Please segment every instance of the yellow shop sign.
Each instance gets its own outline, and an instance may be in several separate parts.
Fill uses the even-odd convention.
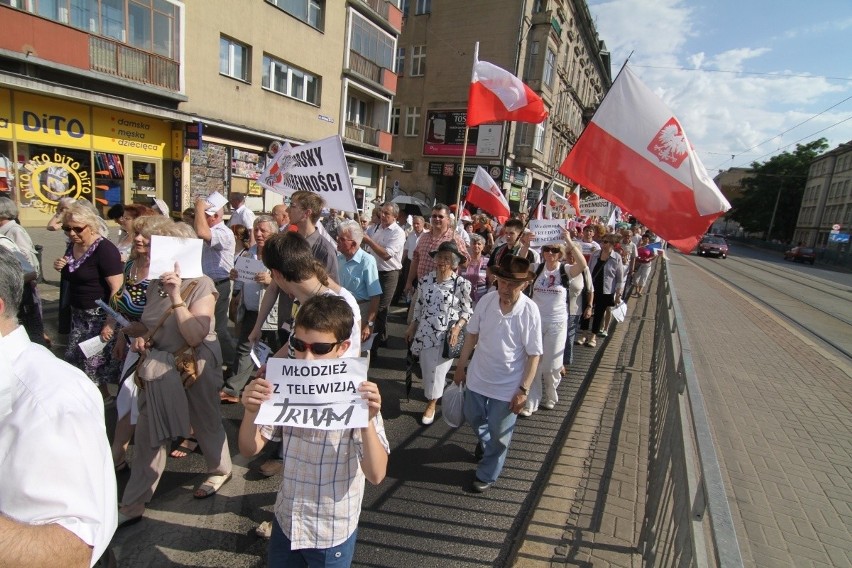
[[[91,129],[88,106],[69,102],[64,100],[17,92],[14,97],[14,128],[15,136],[19,142],[29,142],[44,145],[54,145],[91,150]]]
[[[10,140],[12,137],[11,116],[12,118],[11,105],[11,95],[10,91],[0,89],[0,139],[5,139]]]
[[[50,214],[55,212],[59,199],[66,197],[77,199],[85,196],[88,200],[92,190],[92,180],[88,169],[72,157],[58,151],[49,153],[44,153],[33,156],[19,169],[20,188],[22,193],[21,202],[27,207],[32,207]]]
[[[169,158],[169,151],[168,144],[171,139],[171,125],[160,119],[115,111],[109,109],[94,107],[93,112],[94,129],[93,134],[93,146],[95,150],[125,154],[129,154],[157,158]]]

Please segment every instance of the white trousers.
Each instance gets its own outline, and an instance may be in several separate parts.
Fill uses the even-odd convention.
[[[557,388],[561,381],[560,369],[561,370],[567,332],[567,321],[543,323],[542,341],[543,345],[543,353],[539,363],[536,375],[529,392],[526,407],[534,412],[538,410],[539,405],[542,400],[548,400],[554,402],[558,402]]]

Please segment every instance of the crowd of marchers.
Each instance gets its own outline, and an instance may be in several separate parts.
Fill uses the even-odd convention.
[[[449,385],[477,439],[469,491],[484,493],[499,480],[518,418],[557,409],[559,383],[569,376],[576,347],[595,348],[629,293],[643,295],[656,257],[655,236],[636,223],[608,226],[591,219],[566,221],[559,239],[542,243],[528,227],[525,213],[501,220],[438,203],[429,210],[408,211],[388,200],[364,218],[327,209],[319,194],[300,190],[268,214],[254,214],[239,193],[201,197],[175,221],[154,205],[114,206],[106,215],[120,227],[116,234],[88,201],[62,200],[47,228],[65,236],[65,253],[51,263],[60,276],[59,333],[68,335],[61,359],[50,353],[51,339],[45,334],[38,285],[40,267],[31,238],[18,223],[15,202],[0,198],[0,355],[0,478],[0,565],[94,565],[103,557],[115,530],[142,521],[168,461],[201,451],[208,471],[192,495],[200,500],[214,496],[232,477],[232,453],[222,421],[221,404],[241,404],[244,412],[238,439],[239,453],[252,457],[271,444],[259,472],[282,478],[271,518],[256,529],[269,540],[269,566],[350,564],[353,555],[365,480],[378,485],[386,474],[390,450],[381,413],[382,393],[366,372],[356,389],[370,411],[367,427],[333,430],[254,424],[261,407],[272,395],[272,386],[256,356],[263,345],[277,358],[312,359],[363,357],[368,363],[390,341],[389,314],[404,318],[407,359],[419,368],[423,394],[422,425],[430,426],[441,413],[442,398]],[[152,237],[200,238],[203,277],[182,277],[179,264],[150,278]],[[235,267],[249,261],[263,268],[246,280]],[[116,430],[105,432],[105,409],[116,406]],[[118,475],[128,476],[122,496],[115,493]]]

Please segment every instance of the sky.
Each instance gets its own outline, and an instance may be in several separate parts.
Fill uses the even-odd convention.
[[[825,136],[831,149],[852,140],[852,0],[587,0],[599,35],[611,53],[613,79],[632,50],[628,64],[636,75],[667,104],[681,123],[689,139],[711,176],[731,167],[749,167],[753,161],[763,162],[783,151],[794,151],[796,146]]]

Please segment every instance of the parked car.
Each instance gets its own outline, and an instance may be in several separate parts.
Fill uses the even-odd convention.
[[[696,251],[699,256],[711,256],[725,259],[728,254],[728,245],[724,238],[717,236],[709,235],[702,238]]]
[[[790,260],[796,262],[807,262],[813,265],[815,261],[815,251],[813,248],[797,246],[789,250],[784,253],[784,260]]]

